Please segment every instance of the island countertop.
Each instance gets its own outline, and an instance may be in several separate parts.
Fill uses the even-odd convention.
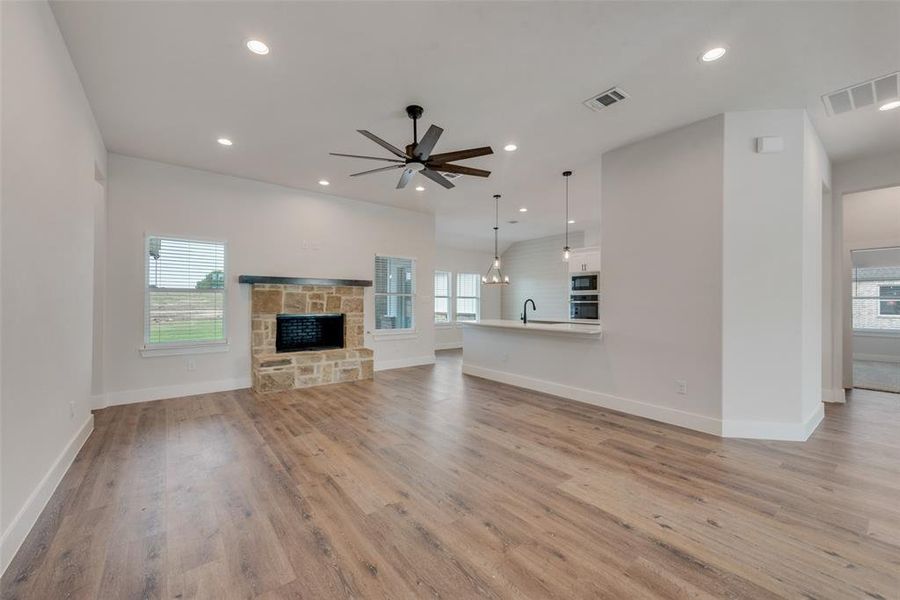
[[[550,333],[557,333],[596,336],[602,335],[602,327],[598,324],[589,324],[566,322],[555,323],[539,322],[530,322],[526,324],[518,320],[484,319],[478,321],[464,322],[465,326],[500,328],[531,332]]]

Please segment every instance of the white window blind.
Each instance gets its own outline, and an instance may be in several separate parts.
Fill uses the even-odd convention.
[[[480,296],[481,282],[480,275],[476,273],[457,273],[456,301],[456,321],[473,321],[480,319]]]
[[[435,323],[446,323],[450,321],[451,272],[436,271],[434,275],[434,317]]]
[[[177,346],[218,342],[225,342],[225,244],[219,242],[199,241],[151,236],[147,238],[146,257],[145,330],[145,347]]]
[[[412,330],[414,326],[415,270],[415,259],[406,258],[375,256],[375,310],[376,330]]]

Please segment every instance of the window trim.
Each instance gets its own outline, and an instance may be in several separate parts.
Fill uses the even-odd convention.
[[[481,320],[481,274],[477,273],[456,271],[453,308],[453,323],[465,323],[473,321],[461,320],[458,319],[458,301],[461,299],[474,299],[476,302],[476,308],[475,321]],[[459,277],[462,275],[470,275],[475,277],[476,283],[477,296],[459,296]]]
[[[226,240],[201,237],[186,237],[178,235],[152,234],[145,232],[143,246],[144,287],[143,292],[144,301],[143,322],[143,342],[139,349],[140,354],[144,357],[228,352],[230,348],[230,341],[228,335],[228,244]],[[221,340],[207,340],[154,343],[149,342],[149,312],[150,308],[149,259],[150,238],[156,238],[187,242],[201,242],[221,244],[223,248],[223,307],[222,328],[223,336]]]
[[[375,252],[373,263],[373,313],[374,321],[373,334],[374,338],[410,339],[418,336],[417,325],[417,297],[418,289],[417,280],[419,275],[418,270],[418,260],[414,257]],[[408,294],[381,292],[377,292],[377,282],[376,263],[378,258],[410,260],[412,264],[412,293]],[[411,319],[411,327],[407,328],[383,329],[378,329],[378,315],[375,310],[378,295],[387,296],[410,297],[412,310]]]

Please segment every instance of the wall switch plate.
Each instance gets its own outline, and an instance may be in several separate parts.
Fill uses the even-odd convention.
[[[676,380],[676,387],[678,395],[687,395],[687,382],[684,380]]]
[[[195,360],[189,358],[186,362],[186,369],[189,371],[196,371],[196,364]]]

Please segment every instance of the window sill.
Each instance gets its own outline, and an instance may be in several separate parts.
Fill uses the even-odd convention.
[[[384,341],[415,339],[419,337],[416,330],[412,329],[413,330],[384,330],[376,331],[373,335],[375,340]]]
[[[230,346],[228,342],[219,342],[215,343],[174,345],[145,346],[138,348],[142,357],[174,356],[180,355],[220,353],[229,352]]]
[[[866,337],[874,337],[895,338],[900,337],[900,330],[874,330],[868,329],[866,330],[858,329],[853,330],[853,335],[856,335]]]

